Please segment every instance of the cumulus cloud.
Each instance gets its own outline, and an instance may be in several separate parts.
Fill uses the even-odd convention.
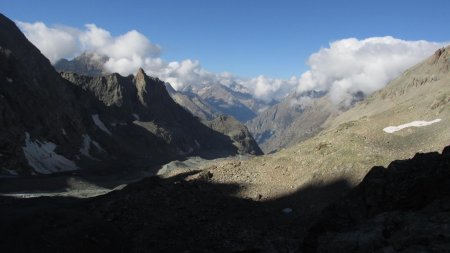
[[[385,37],[376,37],[360,40],[353,38],[339,40],[331,43],[328,48],[323,48],[310,56],[307,63],[311,69],[301,75],[297,89],[299,92],[317,89],[318,90],[329,91],[331,99],[337,103],[342,101],[348,104],[351,100],[354,94],[362,92],[365,96],[384,87],[389,81],[397,76],[407,69],[430,55],[438,48],[444,46],[442,43],[437,43],[425,41],[406,41],[387,36]]]
[[[296,87],[298,83],[298,78],[294,76],[289,79],[285,80],[281,79],[273,79],[265,76],[261,75],[253,79],[242,81],[245,86],[252,90],[255,96],[268,101],[274,98],[282,98]]]
[[[104,69],[108,72],[115,72],[125,75],[134,74],[140,66],[150,75],[156,76],[169,83],[177,90],[182,90],[188,87],[203,87],[215,84],[221,84],[242,92],[250,92],[254,97],[264,100],[281,99],[294,90],[301,92],[312,90],[328,91],[334,102],[350,102],[353,94],[360,93],[367,95],[383,87],[387,82],[400,74],[400,73],[429,55],[444,44],[424,41],[407,41],[389,37],[376,37],[360,40],[353,38],[340,40],[330,43],[329,47],[321,49],[310,56],[308,62],[309,70],[298,77],[293,76],[289,79],[274,79],[263,75],[253,78],[241,78],[229,73],[215,73],[205,70],[198,61],[189,59],[167,62],[160,58],[161,48],[135,29],[119,36],[112,36],[110,32],[93,24],[88,24],[82,29],[60,26],[50,27],[40,22],[33,23],[17,22],[19,26],[30,41],[38,47],[45,56],[53,63],[63,58],[72,58],[84,52],[107,56],[108,59],[104,65]]]
[[[160,47],[152,43],[143,35],[135,30],[130,31],[120,36],[114,37],[108,31],[98,27],[93,24],[86,24],[84,30],[62,26],[49,27],[42,22],[28,23],[19,21],[17,23],[26,36],[34,45],[38,47],[45,56],[53,63],[63,58],[72,58],[86,51],[108,56],[110,59],[109,65],[113,68],[117,65],[123,67],[127,63],[133,62],[133,65],[142,64],[143,58],[148,57],[158,57],[160,53]]]
[[[19,26],[25,34],[28,39],[53,63],[62,58],[67,57],[72,57],[79,52],[79,46],[78,42],[75,38],[71,30],[67,29],[55,28],[49,28],[43,22],[30,23],[18,22]]]

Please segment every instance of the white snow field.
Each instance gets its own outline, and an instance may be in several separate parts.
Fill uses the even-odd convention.
[[[108,135],[112,135],[112,133],[108,130],[104,124],[100,119],[98,114],[94,114],[93,113],[92,118],[94,122],[97,126],[98,127],[103,131],[107,133]]]
[[[389,133],[393,133],[397,131],[399,131],[405,128],[412,127],[421,127],[430,125],[441,121],[441,119],[434,119],[436,120],[428,121],[415,121],[397,126],[390,126],[383,129],[384,132]]]
[[[79,169],[74,162],[54,152],[57,145],[51,142],[41,142],[37,140],[33,141],[30,138],[30,134],[26,131],[26,137],[25,144],[22,148],[29,165],[37,172],[43,174],[50,174],[55,172],[70,171]]]

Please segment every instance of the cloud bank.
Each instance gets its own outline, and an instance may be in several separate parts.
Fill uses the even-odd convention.
[[[297,89],[299,92],[311,90],[315,89],[329,92],[333,101],[338,103],[343,101],[347,103],[351,101],[353,94],[361,92],[367,95],[382,88],[391,80],[401,74],[405,70],[429,56],[436,50],[445,44],[425,41],[406,41],[387,36],[385,37],[376,37],[360,40],[354,38],[344,39],[330,43],[329,48],[323,48],[310,56],[307,63],[311,69],[301,75]]]
[[[160,46],[151,42],[147,37],[135,30],[130,31],[118,36],[112,36],[110,32],[93,24],[87,24],[83,29],[61,26],[54,26],[50,27],[41,22],[32,23],[16,22],[32,43],[36,45],[47,58],[54,63],[63,58],[70,59],[84,52],[107,56],[108,60],[104,65],[105,70],[125,75],[134,74],[140,66],[150,75],[156,76],[169,83],[177,90],[182,90],[190,86],[202,87],[215,84],[220,84],[249,92],[256,98],[268,101],[275,99],[281,99],[294,90],[301,92],[312,90],[329,91],[333,101],[337,103],[351,101],[352,95],[359,92],[367,95],[383,87],[389,81],[405,70],[431,54],[444,44],[425,41],[407,41],[389,37],[376,37],[359,40],[354,38],[339,40],[331,43],[310,56],[307,62],[309,69],[298,77],[293,76],[289,79],[275,79],[261,75],[253,78],[242,78],[229,73],[215,73],[205,70],[198,61],[189,59],[167,62],[160,57],[161,51]]]

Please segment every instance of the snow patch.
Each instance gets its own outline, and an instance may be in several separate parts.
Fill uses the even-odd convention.
[[[65,130],[66,129],[62,129],[62,134],[66,136],[67,134]]]
[[[104,152],[105,152],[103,148],[95,141],[93,141],[89,135],[85,134],[81,136],[83,136],[83,145],[80,149],[80,153],[85,156],[90,158],[94,160],[99,160],[91,156],[90,151],[91,144],[92,145],[94,145],[99,151]]]
[[[92,118],[94,122],[97,126],[98,127],[103,131],[109,135],[112,135],[112,133],[108,130],[104,124],[100,119],[98,114],[94,114],[93,113]]]
[[[11,78],[6,78],[6,80],[10,83],[14,82],[13,81],[13,79]]]
[[[74,162],[54,152],[57,145],[51,142],[41,142],[37,140],[33,142],[30,138],[30,134],[26,132],[25,146],[22,147],[25,157],[27,160],[29,165],[36,171],[42,174],[50,174],[55,172],[70,171],[79,169]]]
[[[441,121],[441,119],[436,119],[432,121],[415,121],[397,126],[390,126],[383,129],[384,132],[389,133],[393,133],[397,131],[401,130],[405,128],[412,127],[421,127],[430,125]]]
[[[136,120],[140,120],[140,118],[138,114],[134,113],[132,114],[133,116]]]

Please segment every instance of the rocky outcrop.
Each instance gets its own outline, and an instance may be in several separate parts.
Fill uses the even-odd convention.
[[[441,154],[437,153],[416,154],[413,159],[392,162],[387,168],[375,167],[370,171],[361,183],[344,198],[326,208],[308,234],[302,245],[304,252],[450,252],[450,246],[450,145]]]

